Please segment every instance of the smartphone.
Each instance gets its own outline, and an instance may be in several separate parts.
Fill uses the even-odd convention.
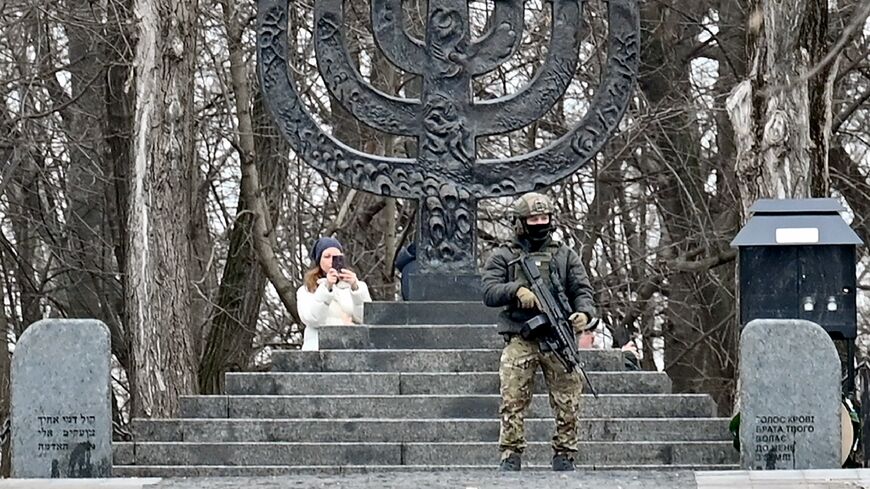
[[[342,255],[337,255],[332,257],[332,268],[336,270],[336,271],[340,273],[342,269],[347,268],[346,262],[345,261],[345,257]]]

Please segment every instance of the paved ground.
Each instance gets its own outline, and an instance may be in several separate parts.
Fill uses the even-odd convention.
[[[126,479],[78,480],[0,480],[0,489],[227,489],[234,488],[257,489],[302,488],[325,489],[393,489],[404,488],[437,489],[516,489],[539,488],[566,489],[638,489],[642,488],[663,489],[824,489],[870,489],[870,469],[850,470],[751,472],[739,471],[707,472],[676,471],[672,472],[626,471],[579,472],[567,475],[539,472],[506,475],[491,471],[377,473],[340,476],[293,476],[265,478]]]

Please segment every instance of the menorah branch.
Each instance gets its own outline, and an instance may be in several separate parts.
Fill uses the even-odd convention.
[[[494,12],[489,22],[489,27],[482,37],[472,43],[471,51],[476,53],[471,60],[469,68],[473,75],[481,75],[494,70],[515,54],[520,44],[524,25],[524,0],[496,0]]]
[[[371,7],[372,28],[375,41],[388,60],[400,69],[413,74],[421,74],[425,65],[425,51],[422,42],[410,36],[404,25],[404,18],[401,5],[401,0],[373,0]]]
[[[551,4],[552,20],[551,34],[546,59],[529,84],[516,94],[488,101],[476,103],[473,108],[477,134],[482,135],[500,134],[525,127],[546,114],[558,101],[565,92],[573,79],[579,63],[579,53],[582,41],[582,29],[581,4],[580,0],[554,0]]]
[[[318,0],[315,4],[315,32],[314,41],[319,70],[327,88],[333,96],[347,110],[359,120],[375,129],[393,134],[410,136],[417,135],[420,129],[419,116],[420,104],[418,100],[398,98],[383,93],[375,89],[364,80],[358,69],[351,64],[348,53],[343,32],[343,0]]]
[[[549,146],[520,157],[501,160],[481,160],[474,166],[475,192],[485,192],[494,186],[513,185],[512,192],[519,193],[549,186],[567,177],[582,167],[597,154],[616,130],[630,102],[640,58],[640,27],[638,7],[635,0],[611,0],[608,4],[609,33],[608,38],[608,56],[603,79],[588,110],[578,125]],[[505,175],[515,175],[509,182],[505,181]]]
[[[287,15],[288,0],[258,0],[258,36],[257,40],[258,72],[265,102],[278,128],[300,157],[315,169],[342,183],[361,190],[378,194],[409,198],[418,198],[426,173],[414,164],[414,160],[375,156],[358,151],[342,143],[322,130],[308,112],[300,98],[294,80],[289,76],[287,30],[288,26]]]

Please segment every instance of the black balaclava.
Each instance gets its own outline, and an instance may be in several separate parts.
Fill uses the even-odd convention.
[[[553,229],[552,218],[547,224],[539,224],[531,225],[524,222],[522,226],[524,231],[520,238],[528,243],[531,252],[537,252],[544,248],[549,242]]]

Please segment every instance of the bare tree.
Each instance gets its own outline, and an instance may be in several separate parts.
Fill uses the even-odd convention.
[[[193,134],[193,77],[196,48],[196,0],[136,0],[134,12],[139,20],[137,45],[134,63],[136,70],[136,101],[133,134],[133,166],[129,171],[130,184],[126,273],[126,315],[131,333],[133,360],[130,378],[133,395],[133,413],[138,416],[170,416],[177,412],[179,395],[197,392],[197,361],[191,327],[191,277],[192,253],[189,235],[192,223],[193,185],[195,172]]]
[[[216,312],[208,336],[199,371],[200,392],[208,394],[223,392],[224,372],[243,370],[251,366],[260,306],[267,276],[279,293],[282,302],[292,318],[298,322],[295,300],[295,286],[285,277],[273,248],[276,244],[273,224],[281,205],[287,174],[289,147],[271,127],[260,96],[252,96],[246,55],[242,41],[248,10],[240,7],[235,0],[224,0],[221,4],[228,43],[228,52],[234,114],[237,121],[236,137],[234,141],[243,169],[241,180],[242,192],[230,235],[229,249],[216,299]]]
[[[3,436],[5,425],[9,420],[11,412],[11,360],[8,348],[7,338],[9,334],[4,295],[4,290],[0,286],[0,477],[11,477],[11,472],[10,441],[8,436]]]
[[[828,155],[831,133],[833,82],[837,72],[835,63],[815,69],[827,53],[828,0],[801,0],[785,3],[767,0],[753,0],[749,3],[750,13],[748,21],[749,75],[733,89],[727,105],[736,136],[738,181],[744,218],[749,207],[758,199],[764,197],[795,198],[828,195]]]

